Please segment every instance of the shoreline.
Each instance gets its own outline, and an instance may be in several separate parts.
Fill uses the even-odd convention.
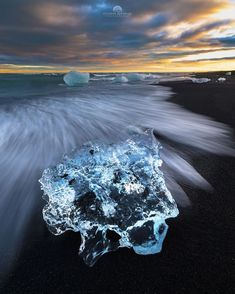
[[[235,239],[234,235],[235,179],[235,158],[230,157],[204,154],[198,154],[194,159],[196,167],[214,188],[213,192],[208,192],[185,187],[192,202],[191,207],[182,210],[177,218],[168,221],[169,229],[162,252],[155,255],[143,256],[137,255],[130,250],[124,249],[103,256],[93,268],[88,268],[77,254],[79,243],[79,237],[73,231],[60,236],[53,236],[44,225],[42,234],[37,234],[37,221],[32,224],[31,247],[25,240],[25,245],[14,269],[9,275],[4,287],[0,289],[4,293],[18,293],[23,288],[28,293],[61,293],[62,289],[70,293],[115,293],[190,293],[231,293],[234,288],[232,277],[234,265],[234,249]],[[234,96],[235,90],[235,82],[232,76],[230,81],[219,83],[196,84],[189,82],[170,82],[157,84],[171,88],[173,94],[169,100],[193,112],[205,115],[230,126],[235,132],[235,120],[234,116],[235,102]]]
[[[220,122],[227,124],[235,131],[235,117],[231,109],[235,109],[235,100],[234,96],[235,90],[235,75],[227,81],[222,83],[209,82],[200,84],[191,82],[192,81],[163,82],[155,85],[165,86],[172,89],[173,94],[169,100],[193,112],[211,117]],[[209,78],[211,77],[207,75]]]

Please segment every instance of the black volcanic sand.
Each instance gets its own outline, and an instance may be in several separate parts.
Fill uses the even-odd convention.
[[[208,192],[186,188],[192,203],[191,207],[181,209],[180,217],[168,221],[169,229],[161,254],[149,256],[141,256],[128,249],[121,249],[116,252],[104,255],[92,268],[87,267],[77,253],[80,242],[78,234],[70,232],[57,237],[49,233],[41,217],[40,210],[38,210],[37,220],[31,225],[31,231],[24,243],[22,253],[16,261],[13,271],[8,276],[0,293],[46,293],[77,293],[100,293],[104,294],[119,293],[150,293],[163,294],[178,293],[214,293],[235,293],[235,196],[235,158],[222,157],[205,154],[195,158],[195,164],[198,170],[204,175],[214,188],[214,192]],[[173,101],[194,112],[210,116],[218,121],[225,123],[235,130],[235,79],[231,76],[226,83],[193,84],[189,82],[167,83],[176,94],[172,97]]]

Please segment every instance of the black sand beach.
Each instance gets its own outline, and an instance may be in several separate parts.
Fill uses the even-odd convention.
[[[77,293],[111,293],[154,293],[158,294],[165,293],[212,293],[235,293],[235,234],[235,158],[202,154],[194,158],[196,167],[215,189],[211,193],[186,187],[187,193],[191,201],[191,206],[186,208],[180,208],[180,214],[178,218],[168,221],[169,229],[161,254],[151,256],[140,256],[127,249],[121,249],[116,252],[105,255],[91,268],[87,267],[77,253],[80,242],[78,235],[70,232],[60,236],[54,236],[49,233],[41,217],[41,207],[38,208],[38,215],[31,225],[31,231],[23,245],[23,250],[15,263],[15,267],[7,276],[0,292],[5,294],[24,293]],[[171,88],[175,94],[171,100],[194,112],[209,116],[216,120],[227,124],[235,131],[235,76],[228,78],[225,83],[194,84],[190,82],[173,82],[164,84]]]

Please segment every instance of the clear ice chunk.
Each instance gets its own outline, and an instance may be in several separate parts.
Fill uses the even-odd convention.
[[[90,74],[88,73],[84,73],[71,71],[71,72],[68,73],[64,75],[63,79],[66,85],[71,87],[81,85],[79,84],[84,84],[88,83],[90,78]]]
[[[47,203],[43,210],[43,217],[51,232],[56,235],[61,234],[68,230],[80,232],[82,241],[79,252],[87,265],[92,266],[104,253],[116,250],[121,247],[133,248],[136,253],[144,255],[157,253],[161,251],[163,241],[166,235],[168,227],[164,220],[178,216],[177,205],[166,186],[163,174],[160,168],[162,164],[159,153],[161,148],[150,129],[141,133],[133,134],[127,139],[115,144],[89,143],[74,151],[69,155],[64,156],[63,162],[54,167],[45,170],[40,181],[44,196]]]

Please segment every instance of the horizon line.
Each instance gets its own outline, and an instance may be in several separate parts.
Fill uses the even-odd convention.
[[[1,70],[0,68],[0,74],[46,74],[55,73],[62,74],[67,73],[71,71],[76,71],[86,73],[84,72],[93,74],[98,73],[108,73],[112,74],[121,73],[204,73],[228,72],[234,72],[235,70],[235,69],[228,69],[214,70],[216,69],[210,70],[202,70],[184,71],[142,71],[144,70],[136,71],[111,71],[103,70],[105,71],[97,70],[99,71],[89,70],[77,70],[73,69],[69,70],[54,70],[44,71],[46,70],[39,71],[41,70],[35,71],[26,70],[22,71],[21,70],[17,71],[13,71]]]

